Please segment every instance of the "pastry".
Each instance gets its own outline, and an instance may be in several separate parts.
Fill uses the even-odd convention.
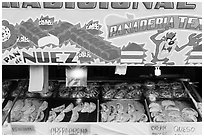
[[[47,122],[53,122],[54,120],[57,116],[56,112],[55,111],[51,111],[50,110],[49,115]]]
[[[180,109],[174,105],[169,105],[165,107],[165,111],[166,110],[179,111],[180,111]]]
[[[163,107],[171,105],[175,106],[175,105],[174,101],[168,100],[163,100],[161,103],[161,104]]]
[[[149,108],[154,107],[160,107],[160,104],[153,102],[149,104]]]
[[[151,81],[148,81],[144,83],[144,86],[148,89],[155,89],[155,83]]]
[[[67,87],[66,86],[65,84],[61,84],[58,90],[59,90],[59,96],[65,98],[69,97],[70,93],[72,89]]]
[[[70,112],[74,107],[73,103],[71,103],[62,111],[65,113]]]
[[[168,89],[160,89],[159,92],[159,97],[162,98],[172,98],[173,97],[171,91]]]
[[[62,112],[58,115],[57,116],[53,121],[54,122],[61,122],[64,118],[65,117],[65,113],[63,112]]]
[[[188,97],[187,93],[182,89],[175,89],[171,92],[173,92],[173,97],[176,98],[184,98]]]
[[[12,101],[10,100],[9,99],[6,105],[3,109],[3,111],[7,111],[11,108],[12,104]]]
[[[101,104],[101,121],[104,122],[132,122],[147,121],[148,119],[146,116],[145,112],[144,107],[140,102],[132,100],[116,100],[112,101],[109,101],[105,103]]]
[[[48,103],[45,101],[44,101],[39,108],[39,110],[45,111],[44,110],[48,107]]]
[[[40,111],[36,117],[35,121],[37,122],[41,122],[43,120],[44,116],[44,112],[42,111]]]
[[[196,111],[192,108],[184,108],[182,111],[182,113],[184,113],[188,115],[193,115],[197,117],[198,117],[198,112]]]
[[[79,115],[78,111],[72,110],[72,115],[70,121],[71,122],[76,122],[78,120],[79,116]]]
[[[120,99],[124,98],[127,92],[127,90],[124,90],[122,89],[118,91],[114,96],[114,98],[119,99]]]
[[[171,83],[172,90],[173,89],[182,89],[182,84],[179,82],[175,82]]]
[[[90,106],[88,102],[85,102],[81,111],[82,113],[89,112],[89,110]]]
[[[116,93],[116,90],[114,89],[110,89],[110,90],[106,92],[103,96],[103,98],[108,99],[112,99]]]
[[[4,80],[2,83],[2,98],[5,98],[7,96],[11,86],[12,82],[10,81]]]
[[[65,108],[65,104],[64,104],[60,106],[55,108],[52,108],[52,111],[58,112],[62,112]]]
[[[89,113],[91,113],[96,110],[96,106],[95,103],[90,102],[89,109]]]
[[[151,116],[155,122],[193,122],[197,121],[198,113],[193,108],[187,107],[189,106],[186,102],[176,101],[168,100],[164,100],[162,101],[154,102],[149,105]],[[159,105],[161,109],[158,109]],[[151,108],[150,106],[151,104]]]
[[[160,88],[169,88],[170,84],[165,81],[158,81],[157,86]]]
[[[125,95],[126,100],[127,99],[140,99],[140,98],[142,95],[142,93],[140,89],[135,89],[130,91]]]

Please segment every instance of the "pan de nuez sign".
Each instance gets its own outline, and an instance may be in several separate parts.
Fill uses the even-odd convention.
[[[198,2],[2,2],[2,64],[5,65],[106,65],[149,66],[202,66],[202,4]]]

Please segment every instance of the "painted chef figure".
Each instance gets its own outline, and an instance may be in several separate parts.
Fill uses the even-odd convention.
[[[178,52],[182,50],[187,46],[199,46],[199,44],[202,40],[202,34],[198,34],[194,33],[190,35],[189,34],[188,41],[189,39],[188,43],[180,47],[178,46],[178,42],[176,37],[176,33],[172,32],[169,32],[160,39],[158,41],[156,38],[159,34],[163,33],[170,28],[166,27],[162,30],[158,30],[157,33],[151,36],[150,39],[156,44],[156,48],[155,53],[152,53],[152,58],[154,58],[150,61],[155,64],[160,61],[162,61],[162,64],[170,65],[174,65],[176,63],[172,62],[169,62],[169,58],[174,50],[176,50]]]

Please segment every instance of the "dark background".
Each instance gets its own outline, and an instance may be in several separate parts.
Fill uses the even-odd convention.
[[[129,67],[128,66],[126,75],[121,75],[123,76],[117,75],[115,73],[115,66],[88,66],[88,80],[134,80],[139,79],[142,77],[149,78],[153,76],[154,76],[154,71],[155,67],[149,66],[139,66]],[[197,90],[200,95],[202,95],[202,67],[188,67],[184,66],[180,67],[175,66],[173,67],[168,67],[162,66],[164,67],[160,67],[162,75],[161,77],[170,77],[185,78],[189,78],[191,82],[198,82],[197,86]],[[3,65],[2,68],[2,79],[22,79],[29,78],[29,66],[17,66]],[[49,79],[56,80],[65,80],[65,67],[68,67],[66,66],[49,66]]]

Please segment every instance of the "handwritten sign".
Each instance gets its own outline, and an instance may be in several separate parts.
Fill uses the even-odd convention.
[[[31,135],[35,134],[36,130],[35,132],[35,128],[34,125],[11,125],[12,133],[14,135],[24,135],[22,134],[27,135]]]
[[[199,133],[197,133],[198,127],[200,125],[194,124],[190,123],[192,124],[175,124],[173,127],[173,134],[176,135],[195,135]]]
[[[50,134],[53,135],[89,135],[90,133],[90,125],[86,125],[88,124],[84,125],[84,124],[82,125],[76,124],[78,125],[71,124],[73,125],[59,126],[55,126],[50,128]]]
[[[168,135],[172,134],[173,130],[172,125],[169,123],[151,123],[149,127],[150,128],[149,131],[150,129],[150,134],[155,135]]]

